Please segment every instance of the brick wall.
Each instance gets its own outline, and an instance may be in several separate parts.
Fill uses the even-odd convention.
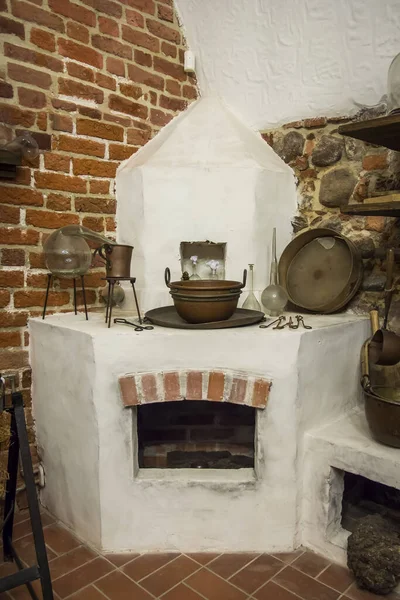
[[[43,303],[46,280],[42,244],[52,230],[68,224],[80,223],[96,231],[112,235],[115,229],[114,176],[120,161],[128,157],[152,137],[197,95],[195,79],[183,71],[184,41],[171,0],[0,0],[1,61],[0,66],[0,137],[4,140],[26,129],[34,135],[41,149],[40,157],[31,164],[25,161],[15,180],[1,180],[0,249],[0,371],[19,371],[21,387],[29,404],[30,376],[26,324],[29,315],[38,315]],[[56,280],[49,301],[50,310],[69,310],[72,306],[71,280]],[[97,266],[87,278],[87,296],[90,308],[98,305],[103,270]]]

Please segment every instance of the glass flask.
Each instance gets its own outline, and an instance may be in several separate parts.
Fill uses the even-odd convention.
[[[116,306],[120,307],[125,298],[125,291],[117,280],[114,287],[111,302],[112,302],[112,306]],[[101,291],[101,299],[106,305],[107,303],[109,287],[107,284]]]
[[[44,247],[46,266],[52,274],[58,277],[77,277],[86,274],[90,267],[92,259],[91,250],[86,240],[88,240],[102,244],[106,242],[112,245],[116,243],[101,235],[85,227],[78,225],[69,225],[54,231],[45,242]]]
[[[266,313],[272,316],[277,316],[281,314],[288,301],[288,296],[285,290],[278,282],[278,266],[276,252],[276,228],[273,229],[272,254],[270,277],[270,284],[263,290],[261,297],[261,301]]]
[[[219,279],[218,278],[217,270],[219,266],[219,261],[213,260],[211,260],[207,262],[206,265],[210,267],[211,271],[210,279],[215,280]]]
[[[387,109],[390,114],[400,113],[400,53],[395,56],[390,65],[388,73],[387,90]]]
[[[250,310],[261,311],[261,306],[256,297],[254,293],[254,264],[249,264],[250,280],[250,290],[247,297],[243,303],[242,308]]]
[[[198,256],[191,256],[190,259],[192,263],[192,274],[189,279],[192,280],[199,280],[201,279],[197,272],[197,268]]]

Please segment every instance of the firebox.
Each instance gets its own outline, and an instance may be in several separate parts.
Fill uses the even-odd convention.
[[[206,401],[184,401],[179,402],[157,403],[139,406],[137,422],[138,432],[139,468],[198,468],[229,469],[254,468],[255,408],[248,406]]]

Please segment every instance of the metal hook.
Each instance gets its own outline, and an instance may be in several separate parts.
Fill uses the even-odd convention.
[[[273,325],[277,323],[281,323],[282,320],[286,320],[286,317],[284,316],[280,316],[279,318],[272,321],[267,324],[260,324],[259,327],[262,328],[268,328]]]
[[[127,320],[128,319],[120,318],[114,318],[113,322],[116,323],[125,324],[134,327],[134,331],[152,330],[155,328],[151,325],[145,325],[143,326]]]
[[[286,321],[286,316],[280,316],[277,321],[278,321],[274,328],[272,329],[277,330],[279,330],[284,329],[287,324],[285,323],[282,325],[283,322]]]
[[[296,315],[297,323],[298,323],[297,327],[299,327],[301,322],[304,329],[306,329],[311,330],[312,328],[313,327],[305,324],[303,316],[299,315]]]

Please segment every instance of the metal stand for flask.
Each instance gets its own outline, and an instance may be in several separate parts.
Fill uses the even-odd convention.
[[[47,305],[49,293],[50,288],[53,276],[53,273],[47,273],[47,286],[44,306],[42,315],[42,319],[45,319]],[[86,295],[84,281],[84,275],[81,275],[80,278],[85,312],[86,320],[88,320],[88,315],[86,299]],[[75,316],[77,313],[77,294],[76,279],[78,278],[73,278],[74,298],[74,306]]]
[[[52,586],[45,543],[37,495],[25,419],[22,393],[15,391],[15,376],[6,376],[1,379],[2,388],[0,395],[0,412],[5,411],[11,414],[9,449],[8,453],[7,476],[4,506],[4,519],[2,528],[3,553],[5,562],[15,562],[18,568],[16,573],[0,578],[0,594],[25,584],[31,599],[40,600],[30,583],[36,580],[40,581],[43,600],[54,600]],[[19,455],[21,460],[26,488],[29,512],[36,554],[37,564],[29,567],[25,567],[14,547],[12,539],[13,535],[14,515],[16,496]],[[11,406],[5,408],[5,382],[8,378],[11,382],[12,387],[11,400]]]
[[[133,291],[136,308],[138,315],[138,319],[141,326],[144,323],[141,317],[140,312],[135,286],[136,278],[132,277],[107,277],[105,278],[108,283],[108,287],[107,302],[106,311],[105,322],[108,323],[108,329],[111,325],[112,311],[112,307],[114,287],[117,282],[126,281],[130,281]]]

